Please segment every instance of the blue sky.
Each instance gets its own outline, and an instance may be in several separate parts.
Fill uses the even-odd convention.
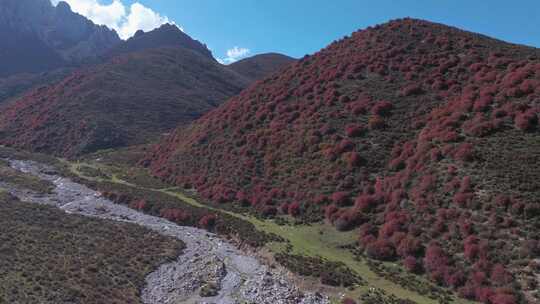
[[[131,5],[137,2],[156,13],[162,20],[173,21],[193,37],[207,44],[216,57],[227,60],[227,50],[237,47],[236,52],[230,52],[230,62],[242,56],[268,52],[278,52],[297,57],[312,53],[324,47],[333,40],[349,34],[355,30],[393,19],[409,16],[444,23],[511,42],[540,47],[540,0],[406,0],[336,0],[332,1],[308,0],[160,0],[67,0],[74,6],[78,2],[97,2],[101,5],[109,5],[114,1],[126,6],[128,19]],[[134,21],[132,27],[137,25],[138,21]],[[130,31],[123,35],[129,35]]]

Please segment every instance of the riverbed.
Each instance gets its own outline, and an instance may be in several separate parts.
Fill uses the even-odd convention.
[[[146,304],[173,304],[182,303],[193,304],[197,303],[236,304],[252,303],[261,304],[330,304],[328,298],[318,293],[303,293],[293,284],[285,270],[277,268],[271,268],[260,261],[213,234],[198,228],[181,226],[161,218],[148,215],[110,201],[97,192],[83,185],[61,176],[52,167],[32,161],[20,160],[7,160],[12,168],[53,183],[56,188],[50,193],[38,193],[12,185],[0,183],[0,187],[6,190],[23,201],[54,206],[63,210],[67,213],[137,224],[167,236],[175,237],[185,243],[186,247],[176,261],[162,265],[146,277],[146,286],[142,291],[142,301]]]

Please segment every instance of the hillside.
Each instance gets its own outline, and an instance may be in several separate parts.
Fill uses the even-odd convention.
[[[122,41],[115,32],[105,27],[96,25],[86,18],[71,11],[69,5],[61,1],[56,7],[51,4],[49,0],[4,0],[0,5],[0,38],[2,42],[0,61],[0,77],[3,77],[24,72],[29,73],[42,72],[80,62],[91,58],[95,58]]]
[[[290,64],[296,61],[296,60],[288,56],[280,54],[274,53],[268,53],[266,54],[262,54],[243,59],[233,63],[228,66],[229,68],[246,77],[253,80],[257,80],[262,79],[272,74]]]
[[[403,19],[359,31],[259,82],[189,126],[180,128],[150,152],[142,163],[150,168],[155,175],[186,189],[195,188],[201,196],[213,202],[253,210],[266,217],[289,215],[311,223],[325,218],[340,230],[358,229],[358,249],[371,258],[387,261],[399,260],[409,271],[426,275],[432,282],[455,289],[462,297],[488,303],[532,302],[537,296],[540,249],[538,234],[540,211],[539,169],[540,141],[537,118],[540,108],[540,50],[507,43],[447,26],[414,19]]]
[[[193,39],[182,31],[177,26],[170,24],[165,24],[154,30],[147,32],[140,30],[132,37],[108,51],[105,55],[107,57],[113,57],[122,54],[161,47],[181,47],[192,50],[209,59],[215,60],[211,53],[205,45],[198,41]]]
[[[215,61],[188,49],[178,47],[154,49],[118,56],[100,65],[87,67],[77,71],[58,83],[37,89],[2,107],[0,111],[0,143],[29,150],[54,154],[60,156],[69,157],[97,150],[144,143],[155,138],[181,124],[192,121],[238,92],[249,84],[246,79],[228,70]]]

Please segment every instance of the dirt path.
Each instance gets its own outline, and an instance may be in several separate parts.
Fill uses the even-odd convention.
[[[232,245],[216,236],[198,228],[180,226],[161,218],[150,216],[111,202],[87,187],[57,175],[52,168],[30,161],[9,160],[11,167],[15,169],[54,183],[56,187],[52,194],[39,194],[31,191],[0,183],[0,188],[4,188],[23,201],[56,206],[66,212],[105,219],[134,223],[166,235],[177,238],[186,244],[186,248],[176,261],[161,266],[155,271],[148,275],[142,297],[143,302],[148,304],[191,303],[241,304],[245,303],[270,304],[326,304],[330,301],[325,297],[318,294],[302,294],[287,278],[285,273],[268,268],[256,259],[245,254]]]

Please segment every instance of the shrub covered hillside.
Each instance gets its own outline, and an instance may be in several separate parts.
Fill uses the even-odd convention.
[[[266,54],[262,54],[243,59],[233,63],[228,66],[230,69],[254,81],[262,79],[269,76],[288,65],[289,65],[296,61],[295,59],[288,56],[276,53],[268,53]]]
[[[248,85],[247,80],[222,66],[214,60],[189,49],[178,47],[169,47],[142,51],[115,57],[106,63],[77,71],[59,83],[35,90],[15,101],[9,103],[0,109],[0,143],[29,150],[69,157],[98,150],[143,143],[184,123],[194,120],[235,94]]]
[[[442,25],[419,20],[403,19],[357,32],[302,60],[280,73],[258,83],[188,127],[180,129],[152,151],[143,162],[159,177],[187,188],[195,187],[202,196],[219,203],[245,205],[267,216],[287,214],[309,220],[316,220],[323,216],[341,230],[358,228],[358,243],[370,257],[383,260],[401,260],[412,272],[424,272],[435,282],[459,290],[460,296],[488,303],[515,303],[536,289],[539,266],[540,190],[540,134],[537,127],[540,102],[540,50],[510,44]]]

